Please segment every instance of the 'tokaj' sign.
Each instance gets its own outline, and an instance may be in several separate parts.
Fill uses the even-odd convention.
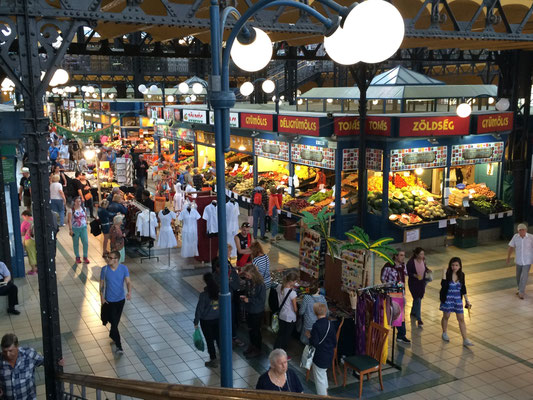
[[[441,116],[437,117],[400,117],[399,130],[399,137],[426,136],[439,136],[462,135],[468,135],[469,131],[470,117],[464,118],[456,116]]]

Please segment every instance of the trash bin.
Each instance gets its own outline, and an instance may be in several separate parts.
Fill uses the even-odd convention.
[[[297,224],[297,220],[290,218],[285,218],[280,225],[283,227],[284,237],[287,240],[296,240]]]
[[[468,248],[477,246],[478,242],[479,221],[478,217],[467,216],[463,216],[456,219],[457,223],[456,225],[454,241],[454,245],[460,248]]]

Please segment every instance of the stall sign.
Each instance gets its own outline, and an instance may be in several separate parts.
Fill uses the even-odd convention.
[[[2,157],[2,164],[3,174],[4,184],[6,184],[16,182],[15,167],[15,163],[13,158]]]
[[[194,131],[193,131],[189,129],[182,128],[178,128],[175,132],[174,136],[181,140],[191,143],[193,143],[195,138]]]
[[[366,168],[370,170],[382,171],[383,150],[367,148],[366,151]],[[358,170],[359,154],[359,150],[360,149],[356,148],[343,149],[343,171],[354,170]]]
[[[170,108],[164,108],[164,119],[167,120],[172,120],[173,118],[174,112],[173,112],[174,110]]]
[[[451,166],[465,165],[480,164],[502,162],[504,151],[504,142],[493,142],[491,143],[480,143],[464,145],[456,145],[452,146]]]
[[[185,122],[192,123],[206,124],[207,122],[207,111],[201,110],[189,110],[184,109],[182,112],[183,118],[181,119]]]
[[[240,113],[240,122],[241,128],[253,129],[269,131],[273,131],[273,115],[269,114],[258,114],[244,113]]]
[[[181,114],[180,109],[174,109],[174,120],[179,121],[181,121]]]
[[[512,130],[513,124],[513,118],[514,116],[512,112],[507,113],[503,113],[483,115],[477,115],[477,133],[481,133],[498,132],[508,131]]]
[[[330,169],[335,170],[335,150],[333,149],[320,147],[316,146],[296,144],[292,144],[291,153],[292,162],[315,167]]]
[[[240,151],[252,152],[253,150],[253,139],[249,137],[235,136],[237,135],[230,135],[230,148]]]
[[[278,132],[291,133],[295,134],[299,134],[311,136],[319,136],[320,132],[320,127],[319,118],[313,117],[295,116],[280,115],[278,118]]]
[[[360,117],[348,116],[346,117],[334,117],[334,134],[338,136],[356,135],[360,135]],[[367,117],[366,122],[366,133],[371,135],[390,136],[391,130],[391,117],[372,116],[374,117]]]
[[[255,152],[257,156],[284,161],[289,161],[289,143],[265,139],[260,139],[256,138],[254,142]]]
[[[469,133],[470,117],[464,118],[456,116],[441,116],[439,117],[400,117],[399,130],[399,136],[403,137],[420,136],[438,136],[461,135],[466,135]]]
[[[229,126],[231,127],[238,128],[239,126],[239,114],[237,113],[230,112],[229,115]],[[209,115],[209,123],[210,125],[214,125],[214,112],[210,112]]]
[[[391,171],[411,170],[419,168],[432,168],[445,167],[447,159],[447,146],[438,146],[436,147],[430,147],[407,149],[403,149],[391,150],[390,161]]]
[[[210,132],[198,131],[197,132],[197,142],[203,144],[207,144],[213,146],[215,146],[215,134]]]

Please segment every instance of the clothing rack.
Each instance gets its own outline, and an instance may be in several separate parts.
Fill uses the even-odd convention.
[[[148,247],[148,251],[147,256],[144,252],[144,255],[139,249],[138,252],[142,255],[141,259],[141,263],[145,260],[156,259],[159,263],[159,257],[152,254],[153,240],[155,240],[151,237],[150,236]],[[149,210],[150,209],[137,201],[133,199],[132,198],[131,203],[134,205],[142,212],[147,210],[150,213],[153,211]],[[151,230],[151,213],[148,220],[149,228],[149,233]]]
[[[372,291],[383,294],[391,293],[404,292],[405,290],[405,285],[401,283],[384,283],[370,286],[363,288],[357,289],[357,293],[360,294],[366,291]],[[386,363],[390,366],[383,369],[384,370],[394,368],[401,371],[402,369],[401,365],[396,364],[394,359],[395,357],[396,335],[396,326],[392,326],[392,331],[391,356],[390,361],[388,358]],[[404,306],[405,309],[405,303]]]

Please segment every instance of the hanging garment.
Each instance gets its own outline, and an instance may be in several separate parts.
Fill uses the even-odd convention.
[[[355,323],[355,354],[360,355],[365,355],[366,337],[366,317],[367,309],[366,300],[366,296],[367,295],[363,294],[358,296],[356,312]]]
[[[166,214],[164,214],[164,211],[160,211],[158,215],[159,219],[161,223],[158,239],[156,245],[160,248],[170,248],[177,247],[177,242],[172,228],[171,223],[176,218],[176,214],[172,211],[170,211]]]
[[[138,214],[136,224],[136,231],[140,236],[145,237],[150,237],[156,239],[156,235],[157,217],[155,213],[148,210],[145,210]]]
[[[179,213],[178,220],[183,222],[182,237],[181,256],[186,258],[198,256],[198,241],[197,222],[201,217],[197,210],[194,208],[188,208]]]
[[[382,303],[383,307],[383,313],[385,314],[383,320],[383,327],[385,327],[388,331],[390,328],[390,326],[388,322],[387,309],[386,305],[387,301],[387,299],[382,297],[380,297],[380,302]],[[382,364],[386,364],[388,356],[388,348],[389,336],[391,335],[387,335],[387,337],[385,341],[382,354],[381,361]]]
[[[212,203],[205,207],[202,218],[207,221],[206,222],[207,232],[208,234],[213,233],[218,233],[218,224],[217,207],[213,204]]]
[[[175,194],[173,200],[174,212],[178,213],[182,211],[184,207],[185,197],[180,184],[176,184],[175,187]]]
[[[227,238],[228,244],[232,246],[230,257],[237,257],[237,251],[234,238],[239,231],[239,223],[238,219],[240,214],[239,206],[237,202],[228,201],[226,204],[227,232]]]

